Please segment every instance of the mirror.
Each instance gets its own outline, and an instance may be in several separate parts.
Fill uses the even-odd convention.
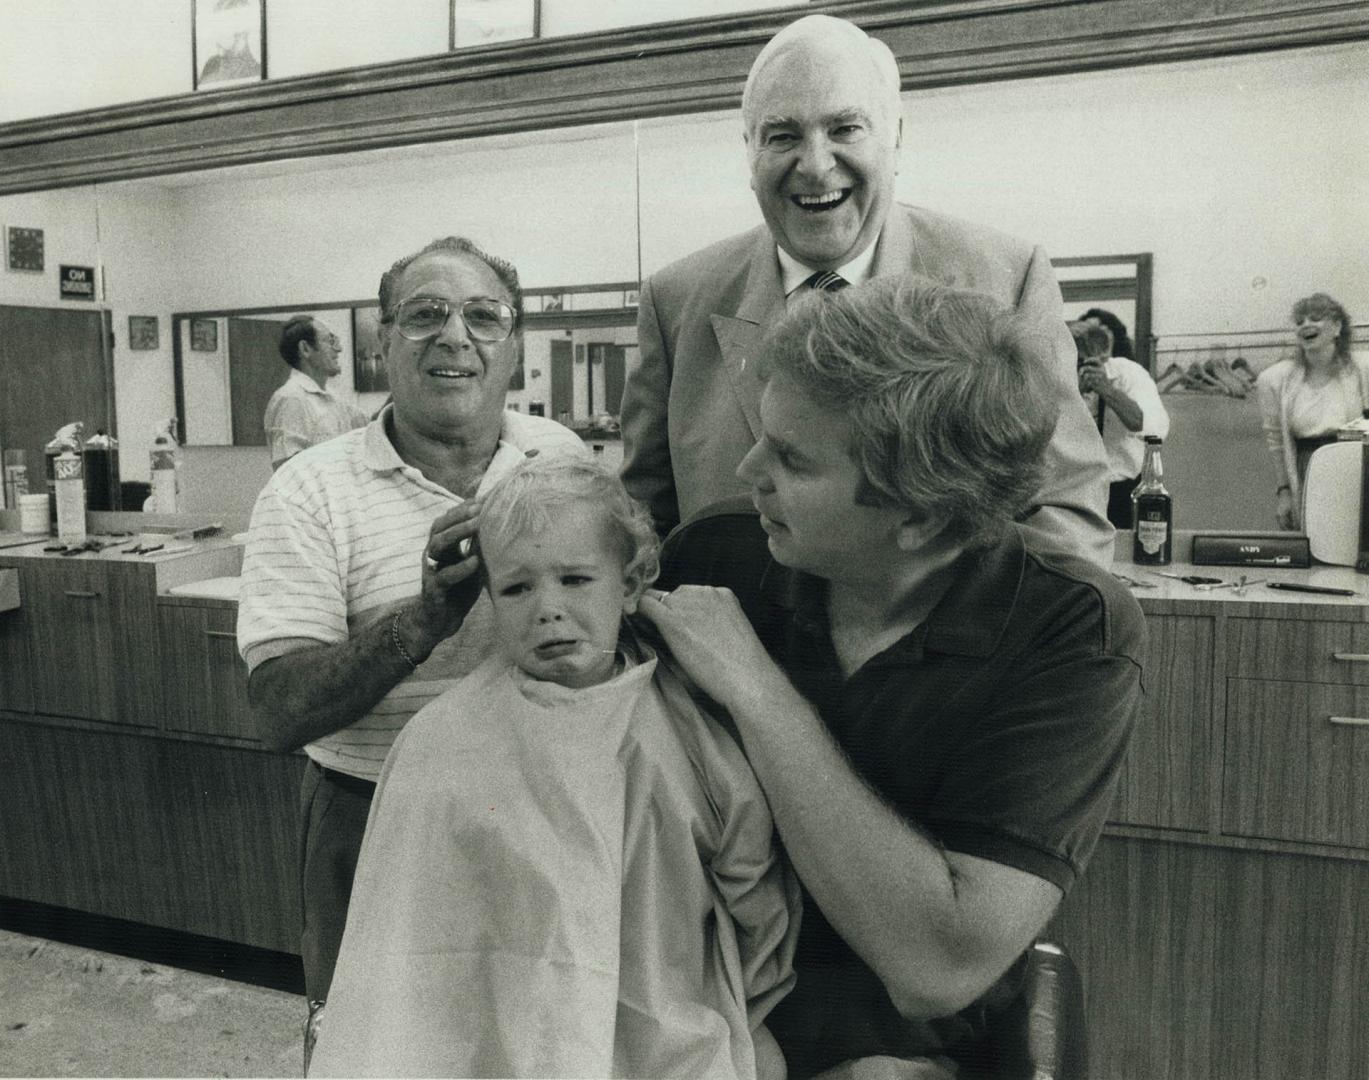
[[[261,407],[288,372],[272,343],[276,323],[296,313],[313,312],[339,336],[347,362],[334,388],[370,414],[386,399],[384,389],[368,389],[376,370],[356,355],[356,327],[365,328],[382,272],[395,260],[446,234],[466,235],[492,253],[514,259],[526,290],[561,297],[562,312],[536,312],[541,330],[554,331],[586,353],[585,379],[569,382],[565,412],[583,420],[605,392],[589,376],[617,360],[591,362],[589,346],[616,345],[630,361],[632,313],[624,308],[625,292],[638,282],[634,126],[622,123],[261,165],[101,185],[97,207],[116,327],[132,315],[157,315],[163,328],[158,350],[115,350],[128,369],[118,383],[119,427],[127,448],[125,474],[147,479],[150,441],[158,424],[180,415],[187,440],[183,485],[194,506],[227,487],[254,492],[270,473],[258,431]],[[549,408],[552,396],[551,346],[535,338],[527,343],[525,387],[510,398],[525,408],[536,399]],[[607,299],[583,290],[590,285],[607,290]],[[193,328],[204,327],[195,348]]]
[[[282,327],[294,315],[310,315],[333,331],[340,341],[342,371],[329,382],[328,391],[373,416],[385,403],[389,391],[378,345],[379,303],[370,300],[344,304],[305,304],[298,307],[179,313],[172,314],[178,425],[187,446],[265,447],[267,441],[261,418],[268,400],[289,372],[277,348]],[[522,361],[512,380],[507,401],[509,408],[551,416],[589,438],[606,441],[617,432],[617,417],[627,370],[636,357],[635,317],[637,282],[619,282],[600,285],[561,286],[524,291],[525,320]]]
[[[466,233],[493,252],[513,257],[530,291],[627,284],[716,239],[759,223],[735,110],[260,164],[0,199],[6,224],[46,226],[53,259],[103,266],[103,304],[112,314],[115,403],[125,479],[147,479],[147,449],[157,422],[177,413],[171,314],[322,311],[342,338],[352,333],[342,309],[373,300],[379,275],[392,259],[443,233]],[[1107,274],[1064,264],[1118,251],[1153,252],[1151,327],[1154,370],[1240,353],[1253,367],[1272,361],[1293,343],[1287,312],[1298,296],[1324,289],[1362,319],[1369,306],[1356,237],[1369,230],[1359,179],[1369,171],[1369,149],[1348,141],[1318,184],[1306,184],[1305,165],[1284,150],[1304,132],[1307,116],[1350,115],[1369,89],[1369,45],[1339,45],[906,92],[897,197],[1038,241],[1059,261],[1061,281]],[[1180,527],[1267,528],[1273,525],[1273,482],[1253,399],[1173,391],[1164,397],[1173,422],[1166,463]],[[0,302],[56,307],[63,303],[15,272],[0,275]],[[129,349],[130,316],[159,321],[156,348]],[[611,341],[570,338],[572,363],[580,346],[621,345],[631,363],[631,327],[622,324]],[[544,357],[528,352],[527,371],[550,371],[550,343]],[[1117,146],[1116,132],[1127,132],[1125,156],[1098,148]]]

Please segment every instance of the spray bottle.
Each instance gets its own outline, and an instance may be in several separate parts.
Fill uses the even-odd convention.
[[[144,508],[150,512],[171,514],[179,511],[179,453],[176,432],[177,420],[172,416],[155,436],[151,450],[151,495]]]
[[[61,427],[44,448],[49,506],[49,531],[56,535],[61,535],[60,527],[57,476],[56,465],[63,455],[68,454],[80,460],[83,423],[75,422]],[[81,483],[81,527],[84,531],[84,480],[77,475]],[[71,480],[71,465],[69,460],[64,467],[66,474],[65,479]],[[73,529],[74,525],[69,521],[68,528]]]

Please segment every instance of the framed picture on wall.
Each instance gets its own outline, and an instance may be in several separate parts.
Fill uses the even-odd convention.
[[[459,49],[508,41],[538,37],[540,30],[540,0],[451,0],[450,37],[450,48]]]
[[[128,343],[130,350],[156,350],[159,346],[159,323],[156,316],[145,316],[129,315]]]
[[[266,0],[192,0],[192,63],[195,89],[216,88],[260,81],[266,77]]]
[[[190,347],[192,351],[211,352],[218,352],[218,324],[216,319],[210,318],[197,318],[190,321]]]
[[[380,347],[380,310],[378,304],[352,308],[353,366],[354,386],[357,393],[388,393],[390,389]]]

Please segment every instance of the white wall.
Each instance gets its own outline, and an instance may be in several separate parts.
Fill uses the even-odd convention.
[[[0,61],[4,90],[0,97],[0,123],[193,92],[191,0],[0,0]],[[364,65],[444,54],[449,50],[449,0],[271,0],[266,5],[267,74],[270,81]],[[786,0],[541,0],[542,37],[596,32],[620,27],[794,5]]]
[[[191,3],[160,0],[105,0],[96,4],[83,0],[4,0],[0,15],[0,65],[4,89],[0,96],[0,122],[109,106],[192,91]]]

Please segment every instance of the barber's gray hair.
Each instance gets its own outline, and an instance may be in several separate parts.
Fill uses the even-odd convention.
[[[932,284],[908,276],[880,279],[836,293],[817,292],[790,310],[766,338],[759,367],[762,379],[783,373],[816,403],[848,419],[848,451],[863,475],[859,502],[943,517],[962,540],[972,546],[988,544],[1029,507],[1041,484],[1043,452],[1054,432],[1062,389],[1054,375],[1049,341],[1031,331],[1024,318],[988,296]]]
[[[886,111],[886,119],[896,133],[902,106],[900,96],[901,79],[896,58],[885,43],[870,36],[853,22],[827,15],[813,14],[803,17],[785,26],[768,41],[752,64],[743,90],[742,107],[744,129],[749,139],[753,120],[751,104],[754,86],[762,70],[773,59],[791,49],[838,42],[846,45],[858,54],[866,56],[884,91],[882,105]]]
[[[523,318],[523,295],[517,270],[511,262],[486,253],[473,242],[463,237],[447,236],[433,241],[421,249],[396,261],[382,276],[379,288],[379,299],[382,323],[393,321],[397,299],[395,295],[398,281],[407,267],[422,256],[433,253],[448,253],[468,255],[486,264],[508,290],[515,313],[515,332],[521,329]]]
[[[659,543],[648,510],[629,496],[615,472],[585,455],[539,454],[521,462],[483,497],[477,541],[481,546],[490,547],[506,539],[539,529],[560,517],[569,506],[586,505],[601,511],[623,559],[625,578],[644,590],[659,574]]]

